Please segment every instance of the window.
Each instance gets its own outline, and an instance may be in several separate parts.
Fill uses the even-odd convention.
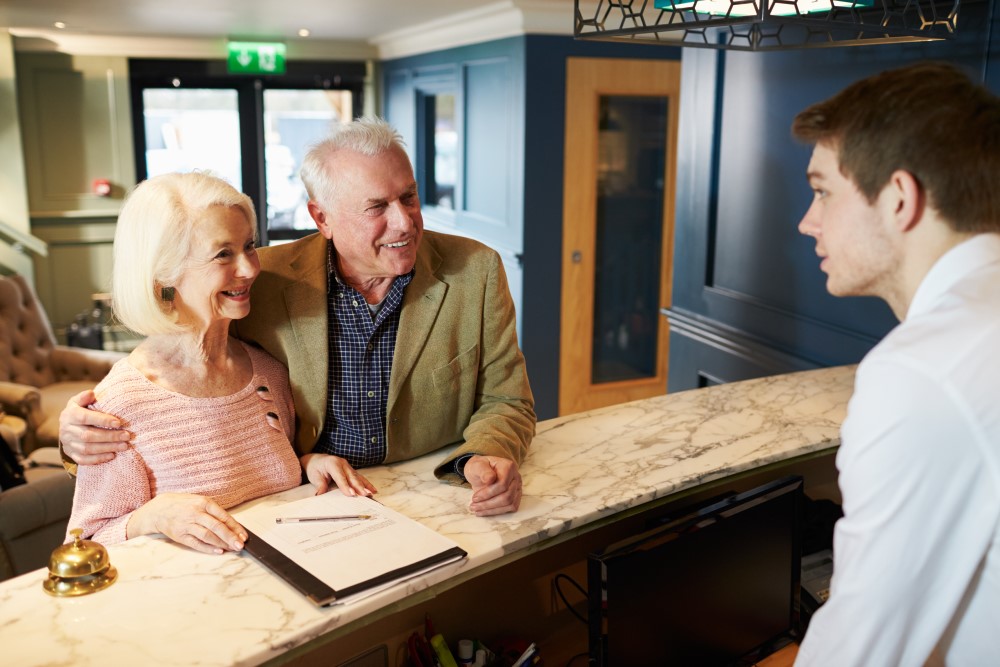
[[[461,165],[459,126],[460,121],[457,111],[457,98],[453,81],[442,77],[421,81],[417,91],[417,109],[416,174],[422,206],[432,207],[431,216],[436,211],[443,214],[447,220],[452,220],[453,212],[461,210],[459,177]]]
[[[458,155],[458,138],[455,113],[455,94],[439,94],[426,97],[427,113],[425,124],[427,135],[425,143],[430,152],[426,164],[427,172],[424,179],[427,183],[425,200],[426,204],[450,210],[455,210],[455,192],[457,177]]]
[[[288,62],[285,75],[257,76],[227,74],[225,61],[131,60],[130,67],[137,176],[140,180],[166,172],[205,169],[223,177],[252,198],[257,210],[261,245],[299,238],[316,230],[306,208],[307,196],[297,172],[310,145],[326,136],[340,124],[349,122],[363,112],[362,90],[366,67],[364,63]]]
[[[347,90],[304,90],[272,89],[263,91],[264,119],[266,210],[267,228],[271,238],[286,236],[290,229],[293,236],[314,231],[315,226],[307,210],[308,197],[298,173],[304,157],[311,145],[324,137],[338,124],[350,122],[355,115],[353,111],[354,92]]]

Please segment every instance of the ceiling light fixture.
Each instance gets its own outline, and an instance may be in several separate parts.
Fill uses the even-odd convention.
[[[66,28],[66,24],[61,21],[57,21],[53,23],[54,27],[61,30]]]
[[[844,46],[953,39],[956,30],[960,0],[575,0],[574,37],[579,38],[748,51]]]
[[[307,29],[303,28],[298,30],[298,33],[297,33],[299,37],[307,37],[310,35],[310,31]]]

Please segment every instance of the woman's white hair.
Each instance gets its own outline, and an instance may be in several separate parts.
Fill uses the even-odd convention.
[[[335,134],[312,146],[304,158],[300,171],[300,175],[310,199],[324,205],[331,202],[336,191],[335,176],[328,164],[331,159],[338,151],[347,150],[370,156],[375,156],[392,149],[398,149],[405,152],[405,145],[399,132],[382,118],[370,116],[357,118],[354,122],[341,125]]]
[[[162,288],[172,286],[182,274],[194,241],[196,224],[207,209],[217,206],[236,208],[242,212],[256,234],[256,213],[251,199],[221,178],[202,172],[171,173],[153,177],[139,184],[128,194],[118,217],[113,249],[112,294],[112,308],[116,319],[129,329],[142,335],[175,334],[184,332],[185,328],[177,323],[177,317],[169,302],[162,299]]]

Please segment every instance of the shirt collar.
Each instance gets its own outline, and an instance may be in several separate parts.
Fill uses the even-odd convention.
[[[1000,261],[1000,234],[992,233],[981,233],[953,247],[938,259],[918,286],[906,315],[907,319],[930,311],[942,296],[963,278],[992,263]]]

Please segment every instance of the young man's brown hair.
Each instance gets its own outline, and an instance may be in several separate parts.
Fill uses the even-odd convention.
[[[853,84],[835,96],[810,107],[796,115],[791,131],[796,138],[809,144],[824,143],[838,151],[841,172],[856,183],[860,191],[872,203],[895,170],[904,170],[914,175],[930,203],[956,232],[1000,232],[1000,99],[948,63],[926,62],[877,74]]]

